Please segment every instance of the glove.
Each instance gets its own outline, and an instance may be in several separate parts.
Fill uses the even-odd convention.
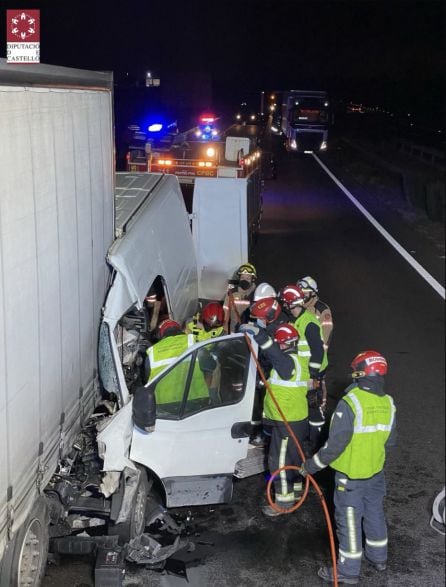
[[[299,470],[300,475],[305,478],[309,473],[308,472],[305,467],[305,463],[302,463],[301,468]]]
[[[258,326],[260,328],[266,328],[266,322],[264,320],[260,319],[256,319],[256,326]]]
[[[246,333],[245,332],[254,336],[258,334],[260,330],[256,325],[252,324],[241,324],[239,327],[238,331],[244,333]]]
[[[321,388],[312,388],[314,389],[310,389],[307,393],[307,396],[308,404],[310,408],[320,408],[324,403],[324,396],[323,392]]]

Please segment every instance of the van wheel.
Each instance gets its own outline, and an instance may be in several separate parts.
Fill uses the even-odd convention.
[[[140,476],[137,488],[134,495],[130,509],[130,514],[129,519],[121,523],[117,524],[109,521],[108,535],[118,535],[120,544],[125,544],[137,536],[143,534],[146,523],[147,501],[151,486],[148,481],[146,471],[140,468]]]
[[[45,571],[48,552],[49,536],[49,516],[45,498],[39,497],[25,521],[5,551],[0,572],[0,584],[12,587],[38,587],[43,579]]]

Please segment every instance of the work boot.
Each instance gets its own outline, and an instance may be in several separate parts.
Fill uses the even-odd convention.
[[[262,513],[269,517],[276,517],[278,516],[287,514],[287,512],[285,511],[278,511],[268,504],[269,505],[266,505],[262,506]],[[288,504],[275,504],[282,508],[286,510],[292,508],[295,504],[292,502]]]
[[[323,580],[328,583],[334,583],[333,570],[331,567],[321,567],[318,572],[318,576]],[[338,571],[337,576],[337,580],[340,585],[341,583],[354,585],[359,584],[359,576],[348,576],[344,575]]]
[[[261,434],[257,434],[254,438],[250,439],[249,443],[253,446],[260,448],[267,446],[268,443],[266,438]]]
[[[380,572],[382,572],[386,570],[387,568],[387,566],[386,562],[381,562],[373,561],[366,557],[364,557],[367,562],[376,570]]]

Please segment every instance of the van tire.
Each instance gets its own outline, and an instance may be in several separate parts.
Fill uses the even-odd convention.
[[[125,544],[137,536],[143,533],[146,525],[147,501],[151,486],[149,483],[145,469],[140,468],[140,476],[137,488],[134,495],[130,511],[131,512],[130,518],[124,522],[115,525],[112,521],[109,522],[108,531],[108,535],[115,535],[119,536],[119,544]]]
[[[37,587],[41,584],[46,568],[49,540],[49,514],[45,498],[40,496],[34,504],[31,511],[7,548],[3,556],[0,569],[0,587],[20,587],[26,580],[31,587]]]

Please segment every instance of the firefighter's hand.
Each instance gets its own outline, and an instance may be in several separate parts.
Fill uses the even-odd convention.
[[[241,324],[238,331],[243,333],[247,333],[252,335],[254,336],[258,334],[260,330],[259,327],[258,327],[253,324]]]
[[[311,380],[310,389],[315,390],[316,390],[320,389],[322,384],[320,379],[315,377],[314,376]]]
[[[302,463],[301,468],[299,470],[300,475],[305,478],[309,473],[308,472],[305,467],[305,463]]]

